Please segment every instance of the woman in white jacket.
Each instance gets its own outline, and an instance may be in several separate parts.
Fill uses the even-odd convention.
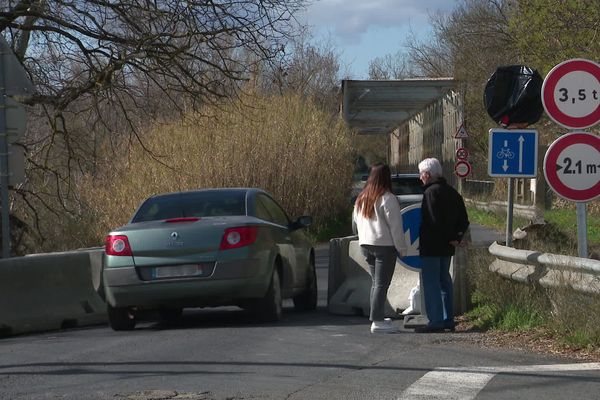
[[[370,317],[372,333],[389,333],[398,331],[389,318],[385,318],[384,309],[387,298],[387,292],[394,272],[397,256],[406,256],[406,250],[400,206],[398,200],[391,190],[391,172],[389,166],[382,164],[376,164],[371,167],[370,175],[364,188],[357,198],[353,213],[353,226],[359,237],[359,244],[369,266],[372,279],[372,284],[370,296]]]

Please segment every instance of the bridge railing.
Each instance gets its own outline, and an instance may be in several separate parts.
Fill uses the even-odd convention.
[[[521,250],[503,246],[495,242],[489,246],[489,252],[497,259],[488,267],[491,271],[507,279],[526,284],[552,288],[563,287],[570,287],[579,292],[586,293],[600,294],[600,261],[591,259],[545,253],[529,250]]]

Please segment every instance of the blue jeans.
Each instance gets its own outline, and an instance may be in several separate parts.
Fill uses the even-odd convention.
[[[422,265],[421,273],[425,307],[429,322],[428,326],[435,328],[448,327],[454,326],[453,305],[453,283],[449,272],[451,257],[421,257]]]
[[[383,321],[385,316],[385,306],[387,299],[387,292],[393,276],[396,264],[397,252],[394,246],[384,246],[362,245],[361,250],[366,259],[367,264],[369,265],[372,282],[370,294],[370,321]]]

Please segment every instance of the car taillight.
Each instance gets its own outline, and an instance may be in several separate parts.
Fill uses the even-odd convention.
[[[132,256],[132,252],[127,236],[123,235],[107,235],[105,242],[105,251],[107,255],[120,256]]]
[[[251,244],[256,241],[257,233],[257,227],[243,227],[227,228],[224,233],[220,246],[220,250],[232,249],[246,246]]]
[[[201,219],[198,217],[177,217],[179,218],[174,218],[166,219],[165,222],[168,223],[191,222],[195,222]]]

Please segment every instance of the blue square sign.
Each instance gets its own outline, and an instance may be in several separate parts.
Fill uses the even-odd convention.
[[[537,173],[538,143],[538,134],[537,130],[520,130],[490,129],[489,134],[488,171],[489,176],[496,177],[535,177]]]

